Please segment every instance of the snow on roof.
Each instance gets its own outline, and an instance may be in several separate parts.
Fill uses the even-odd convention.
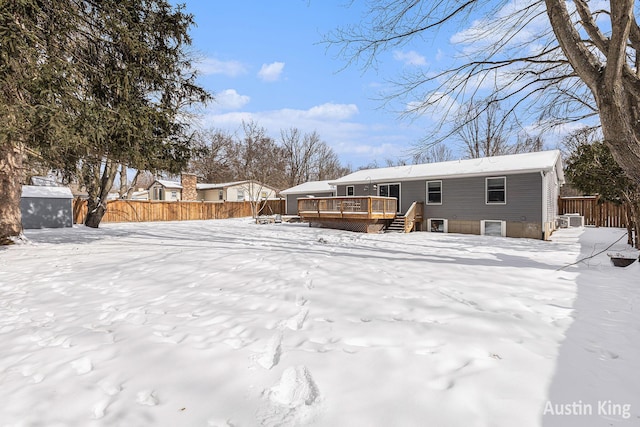
[[[335,186],[330,184],[329,185],[330,180],[325,180],[321,181],[312,181],[301,184],[282,191],[279,193],[284,194],[307,194],[312,193],[331,192],[335,191]]]
[[[219,189],[230,187],[248,183],[253,181],[250,180],[239,181],[222,183],[199,183],[195,186],[198,190]],[[262,184],[258,181],[254,181],[256,186],[260,186],[267,188],[273,188],[266,184]]]
[[[22,187],[22,198],[53,198],[68,199],[72,199],[73,197],[71,190],[67,187],[38,186],[24,185]]]
[[[431,178],[477,176],[495,174],[506,174],[548,171],[555,169],[560,181],[564,183],[564,178],[559,150],[547,151],[454,161],[382,168],[361,170],[329,182],[333,184],[338,185],[387,181],[401,181]]]
[[[154,181],[160,183],[163,187],[167,188],[171,188],[182,189],[182,185],[178,182],[175,181],[161,180]]]
[[[248,182],[250,181],[245,180],[244,181],[240,181],[221,183],[200,183],[196,184],[196,188],[199,190],[216,189],[220,188],[220,189],[232,186],[243,184]]]

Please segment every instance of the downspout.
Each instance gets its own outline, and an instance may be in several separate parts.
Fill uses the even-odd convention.
[[[546,184],[545,178],[546,174],[542,169],[540,172],[542,183],[542,239],[545,240],[546,234],[546,225],[548,221],[547,215],[548,217],[547,202],[547,196],[548,196],[547,192],[548,190]]]

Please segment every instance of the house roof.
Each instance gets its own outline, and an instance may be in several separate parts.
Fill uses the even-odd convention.
[[[387,182],[454,177],[485,176],[489,175],[525,173],[555,170],[560,182],[564,184],[564,179],[560,150],[547,151],[453,161],[362,170],[352,173],[336,180],[329,181],[332,185],[361,184],[373,182]]]
[[[221,189],[243,184],[253,182],[257,185],[261,185],[262,187],[267,188],[274,190],[276,190],[272,187],[266,184],[262,184],[258,181],[247,180],[239,181],[221,183],[200,183],[196,184],[196,189],[198,190]]]
[[[24,185],[22,187],[22,198],[45,198],[68,199],[72,199],[73,197],[71,190],[67,187],[38,186]]]
[[[249,182],[248,180],[243,180],[245,181],[240,181],[221,183],[200,183],[196,184],[196,188],[199,190],[216,189],[220,189],[237,185],[243,184]]]
[[[178,182],[174,181],[162,180],[155,180],[154,183],[156,182],[160,184],[164,187],[166,188],[179,189],[183,189],[182,185]]]
[[[313,193],[334,192],[336,186],[329,184],[330,180],[325,180],[323,181],[312,181],[301,184],[282,191],[279,193],[284,194],[308,194]]]

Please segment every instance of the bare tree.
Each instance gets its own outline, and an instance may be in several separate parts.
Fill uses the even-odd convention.
[[[509,137],[512,132],[512,127],[507,113],[503,111],[498,103],[490,102],[486,105],[479,105],[475,103],[469,103],[460,109],[456,117],[454,135],[461,143],[467,157],[472,158],[488,157],[507,154],[511,152],[513,148],[508,144]]]
[[[433,163],[449,161],[453,160],[453,155],[449,147],[441,143],[433,145],[427,149],[416,153],[412,157],[412,164]]]
[[[200,180],[207,182],[218,182],[242,180],[254,180],[278,189],[288,188],[312,180],[324,180],[337,178],[350,172],[350,169],[342,166],[336,153],[322,140],[317,132],[305,133],[294,127],[280,131],[280,140],[277,142],[267,135],[267,130],[251,120],[242,124],[241,137],[215,130],[204,131],[198,135],[197,154],[190,163],[190,171],[197,174]]]
[[[640,183],[640,127],[636,125],[640,119],[640,29],[635,17],[635,2],[631,0],[613,0],[598,2],[598,9],[592,9],[587,0],[534,0],[518,2],[503,0],[488,2],[480,0],[431,2],[427,0],[373,0],[368,3],[368,16],[359,24],[340,29],[327,36],[326,42],[339,47],[348,64],[358,63],[364,67],[374,67],[382,52],[397,48],[420,39],[429,39],[445,25],[469,28],[459,34],[460,41],[465,44],[465,54],[460,62],[441,72],[421,71],[401,77],[394,97],[409,98],[412,102],[409,112],[422,113],[434,107],[442,108],[478,98],[484,88],[490,92],[489,97],[510,104],[509,111],[534,111],[551,125],[561,122],[580,120],[597,115],[601,124],[605,142],[627,175]]]
[[[209,129],[197,133],[196,137],[196,153],[190,162],[189,167],[189,171],[196,174],[201,181],[211,183],[219,183],[232,181],[237,179],[236,172],[234,165],[235,160],[239,154],[239,142],[230,134],[221,130]]]
[[[266,133],[266,129],[260,126],[255,122],[251,121],[242,123],[243,136],[239,144],[239,153],[234,166],[238,177],[242,180],[248,180],[252,182],[251,192],[259,197],[250,197],[252,215],[255,219],[267,203],[267,199],[258,196],[262,194],[265,183],[277,189],[283,188],[286,184],[284,180],[285,160],[284,150],[271,138]]]
[[[581,127],[563,138],[561,145],[564,158],[567,158],[583,146],[592,144],[603,140],[600,128],[588,127]]]
[[[313,162],[316,158],[316,153],[321,142],[319,135],[315,131],[310,134],[306,134],[302,135],[299,129],[295,128],[291,128],[287,130],[281,130],[281,146],[284,150],[287,166],[286,172],[287,184],[290,188],[310,180],[312,174]]]
[[[336,152],[326,143],[322,141],[318,145],[315,155],[314,164],[314,174],[309,178],[317,180],[326,180],[335,179],[350,173],[352,168],[342,165]]]

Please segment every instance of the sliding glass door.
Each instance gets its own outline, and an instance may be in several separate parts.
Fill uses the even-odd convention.
[[[401,212],[400,201],[400,184],[378,184],[378,188],[379,196],[384,197],[395,197],[397,200],[397,212]]]

